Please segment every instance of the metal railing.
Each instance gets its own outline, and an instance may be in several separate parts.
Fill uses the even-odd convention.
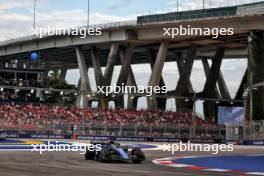
[[[171,22],[175,22],[175,21],[179,22],[189,20],[194,20],[208,18],[206,19],[211,18],[225,17],[230,16],[236,16],[236,15],[229,11],[217,11],[215,12],[208,12],[193,14],[176,15],[172,16],[165,16],[155,17],[157,16],[150,18],[152,17],[146,18],[143,17],[143,18],[139,20],[139,24],[147,24],[154,23]]]
[[[247,126],[248,125],[243,126],[233,125],[227,125],[226,128],[226,139],[229,140],[233,141],[250,140],[264,140],[264,123],[262,122],[253,122],[252,124]]]
[[[244,131],[243,132],[244,136],[244,140],[264,140],[264,123],[260,122],[255,122],[251,124],[252,125],[246,126],[244,127]]]
[[[77,29],[86,28],[99,28],[103,29],[116,28],[132,26],[136,26],[137,25],[137,21],[135,20],[131,20],[129,21],[124,21],[108,23],[100,24],[89,25],[89,26],[76,27]],[[38,35],[31,35],[29,36],[21,37],[4,41],[0,42],[0,46],[4,45],[8,45],[13,43],[17,43],[25,41],[29,41],[33,40],[40,39],[40,36]],[[45,36],[41,37],[43,38],[48,37],[49,35]]]
[[[108,136],[116,136],[139,137],[179,138],[184,139],[193,138],[193,133],[192,129],[196,129],[194,132],[195,139],[215,139],[232,141],[253,140],[264,140],[264,123],[260,122],[254,123],[250,126],[245,126],[243,127],[235,125],[217,126],[204,125],[200,126],[196,125],[195,128],[193,125],[185,126],[187,125],[182,125],[160,124],[159,126],[153,125],[145,125],[127,124],[125,125],[121,124],[117,125],[103,124],[93,124],[89,122],[85,122],[83,129],[83,124],[70,124],[66,122],[59,122],[55,121],[47,124],[43,124],[42,122],[36,122],[35,124],[27,125],[19,124],[15,126],[9,125],[4,122],[5,121],[0,121],[0,131],[6,131],[20,133],[25,133],[29,132],[33,134],[58,135],[74,135],[72,134],[81,135]]]
[[[61,135],[70,135],[74,134],[79,135],[86,135],[109,136],[116,136],[139,137],[154,137],[177,138],[191,138],[193,126],[179,125],[162,124],[158,126],[154,125],[139,125],[131,124],[121,125],[123,124],[115,125],[111,125],[93,124],[89,122],[85,122],[83,130],[83,124],[70,124],[66,122],[57,122],[55,121],[51,123],[45,124],[38,122],[32,125],[27,125],[19,124],[15,126],[11,126],[0,120],[0,130],[4,131],[24,133],[29,132],[33,134],[38,134]],[[205,126],[195,126],[195,139],[225,139],[225,127],[215,127],[207,125]]]

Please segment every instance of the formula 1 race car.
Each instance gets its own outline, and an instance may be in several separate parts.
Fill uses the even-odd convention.
[[[87,160],[95,160],[103,162],[118,161],[131,161],[135,163],[140,163],[145,160],[145,155],[141,149],[142,148],[131,146],[120,146],[120,144],[116,142],[112,141],[108,141],[110,142],[91,143],[95,145],[96,145],[100,144],[102,149],[100,150],[102,151],[89,151],[88,148],[86,149],[85,158]]]

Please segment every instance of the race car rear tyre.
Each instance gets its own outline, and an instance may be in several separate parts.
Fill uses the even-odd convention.
[[[145,156],[141,149],[136,147],[137,148],[132,149],[132,150],[131,154],[133,158],[132,159],[133,162],[136,163],[140,163],[145,160]]]
[[[106,162],[106,161],[103,157],[101,151],[98,155],[98,161],[102,162]]]
[[[141,160],[133,160],[133,163],[138,164],[139,164],[143,161]]]
[[[140,157],[145,157],[145,156],[141,149],[137,147],[133,149],[132,150],[132,155],[134,155]]]
[[[93,152],[87,151],[85,154],[85,159],[88,160],[93,160],[95,156],[95,153]]]

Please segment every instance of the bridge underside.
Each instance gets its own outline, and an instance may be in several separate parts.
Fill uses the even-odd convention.
[[[7,60],[11,60],[15,58],[19,60],[27,60],[32,51],[39,51],[40,55],[40,62],[47,72],[53,70],[61,70],[61,79],[65,79],[66,72],[70,69],[80,69],[80,80],[77,88],[88,94],[92,95],[91,87],[88,72],[88,68],[94,68],[97,86],[110,86],[112,79],[114,66],[121,65],[121,70],[116,85],[136,85],[134,74],[130,64],[139,64],[150,63],[152,70],[148,86],[161,86],[165,85],[163,78],[161,73],[166,62],[176,62],[179,72],[179,80],[174,91],[169,92],[163,97],[150,97],[147,102],[149,109],[164,109],[166,104],[166,99],[176,97],[196,97],[199,99],[205,99],[204,104],[204,113],[207,119],[214,122],[216,116],[215,112],[217,101],[234,102],[243,102],[242,96],[252,77],[253,83],[258,83],[264,81],[264,40],[263,33],[252,29],[264,29],[264,24],[254,23],[245,17],[246,25],[239,20],[233,25],[231,20],[228,24],[237,26],[242,31],[236,31],[234,36],[222,36],[216,39],[208,37],[180,38],[176,39],[166,38],[161,39],[161,32],[155,29],[149,33],[150,28],[142,29],[134,29],[136,32],[125,30],[125,34],[119,36],[125,36],[126,40],[117,40],[109,42],[89,43],[83,43],[60,47],[54,42],[54,47],[30,50],[23,52],[18,52],[23,46],[14,47],[14,54],[2,54],[1,59]],[[240,59],[244,58],[249,60],[249,65],[235,97],[231,97],[220,69],[223,59],[230,59],[232,58]],[[201,60],[206,77],[206,82],[202,92],[194,92],[190,78],[193,66],[195,60]],[[252,96],[254,108],[252,109],[253,119],[264,119],[264,93],[263,89],[258,89]],[[114,97],[107,97],[97,94],[96,99],[101,107],[107,106],[109,101],[115,101],[117,107],[124,107],[124,98],[122,94]],[[176,110],[181,111],[193,109],[195,98],[188,101],[180,98],[176,98]],[[127,108],[132,109],[137,108],[137,101],[140,96],[128,95]],[[88,106],[90,101],[94,100],[94,97],[84,96],[83,101],[84,105]],[[13,49],[3,48],[0,53],[12,53]],[[105,66],[105,73],[100,69]],[[33,43],[33,45],[39,46],[39,43]],[[207,61],[212,60],[211,66]],[[262,16],[257,18],[264,20]],[[80,97],[77,103],[80,104]],[[218,23],[225,23],[221,21]],[[249,107],[248,103],[245,104]],[[153,36],[159,37],[159,39]]]
[[[223,38],[215,40],[207,38],[202,37],[191,41],[187,40],[176,41],[170,41],[166,55],[166,62],[172,62],[177,61],[175,54],[180,54],[183,58],[187,56],[189,48],[192,46],[197,46],[197,52],[193,59],[198,60],[205,58],[213,58],[216,50],[220,46],[226,46],[225,59],[239,59],[248,57],[247,42],[247,34],[240,34],[232,37],[234,38]],[[51,48],[40,50],[32,50],[28,52],[22,52],[15,54],[5,55],[1,56],[1,60],[12,60],[15,58],[22,61],[24,60],[27,61],[32,51],[39,51],[40,55],[40,61],[42,65],[49,65],[49,69],[60,69],[64,67],[68,69],[74,69],[78,68],[78,64],[76,58],[76,54],[75,50],[76,46],[69,46],[67,47]],[[119,46],[119,48],[126,48],[128,44],[133,44],[134,46],[132,58],[132,64],[142,64],[150,62],[149,51],[158,52],[160,45],[160,41],[129,41],[125,42],[116,42]],[[85,58],[86,65],[89,67],[93,67],[92,60],[91,52],[92,52],[91,48],[94,47],[96,48],[98,57],[102,66],[106,66],[109,53],[111,49],[111,44],[107,43],[105,44],[85,45],[81,45],[80,51],[81,50]],[[121,65],[120,56],[121,55],[117,55],[115,61],[114,65]]]

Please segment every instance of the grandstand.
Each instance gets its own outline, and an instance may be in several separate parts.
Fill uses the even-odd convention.
[[[50,22],[48,16],[53,18],[56,25],[83,21],[84,2],[88,4],[87,26],[68,29],[58,29],[59,33],[64,30],[61,34],[36,34],[0,42],[0,175],[9,176],[45,176],[49,175],[68,176],[76,175],[81,176],[91,175],[120,176],[141,176],[152,175],[159,176],[200,175],[211,176],[264,175],[264,157],[263,153],[264,137],[264,1],[234,6],[224,7],[221,0],[216,2],[210,1],[210,6],[220,2],[220,7],[205,9],[206,0],[180,2],[187,6],[194,3],[204,2],[203,9],[139,16],[136,20],[103,24],[90,25],[90,0],[82,1],[46,1],[30,0],[22,3],[18,0],[3,0],[0,4],[0,17],[5,14],[3,7],[11,7],[7,14],[19,14],[5,17],[8,35],[3,31],[3,37],[10,37],[14,31],[8,28],[26,23],[26,17],[31,15],[30,6],[34,7],[33,30]],[[161,10],[163,2],[169,9],[176,2],[178,7],[180,0],[167,2],[160,0],[150,1],[117,2],[106,2],[102,5],[100,1],[93,1],[95,8],[93,18],[101,19],[105,12],[113,18],[119,19],[115,15],[128,17],[134,8],[151,8],[152,4]],[[192,29],[211,31],[207,33],[180,34],[181,29],[188,31]],[[139,152],[144,154],[145,161],[140,164],[131,163],[129,159],[136,160]],[[90,31],[101,31],[103,35],[81,35]],[[220,32],[230,29],[234,34],[226,35]],[[228,1],[228,5],[242,2]],[[23,29],[20,25],[15,31]],[[235,83],[238,89],[234,91]],[[228,69],[223,68],[227,63]],[[76,83],[71,85],[67,81]],[[168,90],[158,92],[164,88]]]
[[[66,106],[27,104],[14,105],[10,104],[0,105],[0,129],[11,132],[12,131],[29,132],[45,134],[58,134],[62,135],[65,134],[75,126],[78,127],[77,134],[89,134],[102,133],[110,135],[110,131],[107,130],[107,128],[113,129],[114,128],[118,129],[117,132],[120,131],[120,128],[133,130],[132,136],[138,136],[137,134],[141,134],[140,136],[147,136],[151,137],[155,134],[161,137],[163,136],[171,137],[176,135],[171,132],[180,130],[179,129],[188,131],[193,124],[192,113],[167,112],[148,110],[135,110],[113,109],[94,109],[88,108],[84,109],[72,106]],[[202,128],[216,129],[216,126],[208,123],[199,117],[196,117],[196,124]],[[148,132],[148,135],[139,131],[135,131],[135,128],[144,129],[143,131]],[[84,117],[85,133],[81,129]],[[150,134],[149,127],[153,128],[153,134]],[[92,130],[89,128],[97,128],[97,130]],[[206,137],[205,130],[203,137]],[[170,132],[170,128],[174,129]],[[70,131],[71,134],[74,131]]]
[[[264,2],[236,6],[168,13],[162,14],[139,16],[136,21],[98,25],[88,27],[102,27],[104,35],[100,36],[89,36],[83,39],[78,36],[47,36],[40,38],[32,36],[6,41],[0,43],[0,94],[1,108],[0,129],[23,132],[28,131],[39,133],[65,134],[69,133],[88,134],[92,131],[100,133],[108,132],[111,127],[115,126],[115,132],[121,135],[126,127],[131,136],[138,136],[138,129],[144,129],[150,136],[154,133],[154,129],[162,136],[168,133],[168,129],[173,131],[170,135],[185,133],[192,137],[200,136],[207,137],[211,129],[218,132],[217,138],[223,138],[221,133],[222,127],[216,126],[217,118],[216,110],[219,104],[224,103],[229,105],[244,104],[243,94],[248,83],[248,75],[250,70],[252,75],[259,78],[259,71],[263,70],[259,59],[254,59],[262,56],[252,56],[252,53],[256,54],[259,46],[248,42],[249,36],[255,43],[255,32],[258,36],[264,28],[263,22]],[[128,95],[127,108],[125,111],[124,94],[112,95],[107,97],[92,92],[88,72],[88,68],[94,68],[96,80],[96,85],[105,86],[111,85],[114,67],[121,64],[121,70],[116,84],[126,83],[130,85],[137,86],[131,64],[149,63],[152,71],[148,86],[161,86],[165,85],[162,75],[162,70],[165,62],[177,62],[180,78],[175,89],[165,94],[158,94],[147,98],[148,110],[136,111],[138,98],[145,95]],[[247,70],[240,85],[235,97],[231,97],[221,71],[221,63],[223,59],[235,59],[248,57],[261,68]],[[191,36],[171,38],[162,37],[163,31],[163,23],[166,26],[186,24],[186,22],[203,28],[222,27],[234,27],[234,36],[221,36],[217,39],[203,36]],[[207,80],[201,92],[195,92],[190,81],[190,77],[194,60],[202,61]],[[252,120],[260,120],[264,117],[258,112],[263,112],[262,103],[262,92],[260,88],[254,95],[253,101],[254,107],[252,115]],[[80,69],[80,78],[77,85],[68,85],[65,81],[67,71],[73,69]],[[205,119],[197,117],[195,113],[195,104],[197,100],[203,101]],[[165,112],[166,99],[175,99],[177,112]],[[110,101],[114,101],[116,107],[121,109],[109,110],[105,109]],[[91,101],[98,101],[99,109],[90,109]],[[40,58],[28,60],[33,53]],[[203,131],[203,135],[194,135],[198,130]],[[263,80],[254,80],[257,84]],[[106,67],[104,74],[101,67]],[[241,128],[235,125],[234,129]],[[246,108],[250,108],[247,102]],[[208,61],[212,61],[211,66]],[[81,104],[85,108],[80,108]],[[249,115],[246,120],[249,121]]]
[[[74,134],[81,135],[108,135],[154,137],[189,137],[191,133],[190,129],[193,125],[194,121],[194,116],[192,112],[174,112],[159,110],[135,110],[121,109],[91,108],[81,108],[74,105],[73,103],[66,105],[50,101],[49,97],[53,97],[53,91],[57,92],[57,96],[64,97],[68,90],[77,93],[74,88],[69,90],[61,89],[50,89],[50,85],[46,83],[55,76],[49,74],[44,76],[45,71],[36,61],[30,60],[26,62],[16,60],[0,61],[1,68],[0,73],[0,130],[10,133],[50,134],[57,135],[70,135]],[[207,130],[214,129],[217,135],[217,130],[216,125],[209,123],[197,116],[195,118],[195,124],[201,128],[205,128],[206,130],[200,130],[200,138],[207,138],[209,134]],[[215,135],[216,140],[224,136]],[[73,95],[78,97],[78,94]]]
[[[69,134],[83,134],[118,135],[147,136],[169,137],[178,136],[185,137],[189,136],[189,130],[193,123],[193,112],[167,112],[160,110],[125,110],[127,109],[83,108],[77,107],[73,104],[65,105],[50,101],[47,94],[52,94],[53,90],[49,92],[51,85],[47,84],[52,77],[50,74],[44,76],[45,71],[40,64],[32,60],[25,61],[11,60],[0,60],[1,67],[0,74],[0,130],[12,133],[23,133],[64,135]],[[195,123],[201,127],[215,128],[216,126],[208,123],[199,117],[195,117]],[[54,92],[59,91],[59,96],[65,97],[65,92],[70,91],[75,91],[74,88],[71,90],[58,89]],[[201,137],[206,137],[205,132]],[[181,133],[178,133],[180,127]],[[123,131],[122,135],[119,131]]]

